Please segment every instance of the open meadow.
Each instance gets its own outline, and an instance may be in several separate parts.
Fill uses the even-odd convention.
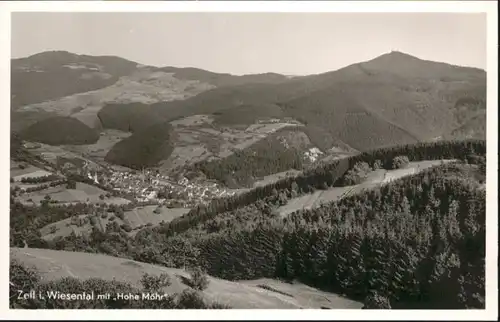
[[[181,216],[190,210],[186,208],[171,208],[162,207],[159,213],[153,213],[157,206],[145,206],[135,208],[132,210],[124,212],[123,220],[117,217],[115,213],[111,212],[94,216],[94,224],[92,224],[90,219],[91,215],[89,214],[80,215],[76,223],[74,223],[72,218],[68,218],[48,225],[41,228],[40,232],[45,240],[51,240],[57,237],[64,237],[74,233],[78,236],[92,232],[92,227],[94,226],[102,231],[105,231],[107,224],[111,222],[115,222],[120,225],[127,225],[132,229],[126,233],[132,236],[140,229],[149,226],[153,227],[158,225],[162,222],[169,222],[176,218]]]
[[[130,203],[130,201],[126,199],[118,197],[105,197],[107,192],[94,186],[84,183],[77,182],[76,185],[76,189],[67,189],[65,185],[50,187],[46,189],[22,194],[18,198],[20,202],[26,205],[37,205],[48,196],[53,200],[60,204],[81,203],[100,203],[120,205]],[[100,197],[104,195],[104,198]]]

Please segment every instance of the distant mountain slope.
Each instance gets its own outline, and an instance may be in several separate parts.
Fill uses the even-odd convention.
[[[293,118],[305,124],[314,144],[324,151],[341,144],[348,149],[361,151],[387,145],[404,144],[435,139],[441,137],[481,137],[485,127],[484,119],[486,96],[486,73],[482,70],[423,60],[400,52],[392,52],[368,61],[351,65],[336,71],[321,74],[289,78],[274,73],[238,76],[210,72],[195,68],[154,67],[137,65],[124,61],[109,63],[110,57],[90,57],[57,52],[43,53],[26,59],[34,66],[48,67],[70,61],[71,67],[63,67],[69,70],[95,69],[87,61],[104,66],[98,68],[121,76],[113,84],[88,92],[71,95],[59,99],[17,108],[12,117],[16,129],[31,125],[38,120],[55,114],[77,118],[90,127],[95,129],[110,128],[134,132],[144,130],[158,122],[166,122],[194,115],[213,115],[217,126],[250,125],[262,118]]]
[[[11,85],[11,107],[16,130],[43,118],[46,111],[58,115],[75,117],[91,127],[99,128],[101,125],[96,115],[105,104],[120,104],[135,103],[152,104],[160,102],[187,99],[211,88],[255,83],[274,84],[286,81],[288,77],[273,73],[238,76],[211,72],[195,68],[156,67],[143,65],[117,57],[79,55],[63,51],[50,51],[11,61]],[[31,112],[26,114],[17,112]]]
[[[143,79],[150,75],[148,84],[154,85],[151,81],[164,74],[172,75],[172,79],[191,85],[195,83],[209,84],[208,88],[258,83],[267,84],[277,84],[290,79],[286,76],[274,73],[251,74],[238,76],[225,73],[217,73],[196,68],[184,68],[147,66],[115,56],[100,56],[80,55],[64,51],[49,51],[11,60],[11,80],[12,108],[57,99],[78,93],[82,93],[104,88],[116,83],[121,77],[128,76],[132,77],[131,81]],[[161,87],[169,84],[157,84]]]
[[[392,52],[367,62],[352,65],[339,70],[322,74],[294,78],[278,84],[252,84],[212,89],[184,101],[164,102],[153,104],[150,109],[169,119],[173,119],[198,114],[217,114],[219,119],[231,119],[231,123],[247,124],[260,116],[267,117],[271,114],[299,118],[306,116],[308,124],[321,127],[346,143],[360,141],[351,147],[357,146],[361,149],[391,144],[406,143],[430,139],[449,132],[458,127],[475,115],[476,111],[467,107],[460,111],[461,116],[457,117],[456,106],[465,99],[485,100],[486,90],[486,73],[482,70],[426,61],[398,52]],[[362,132],[363,137],[358,138],[356,132]],[[253,105],[255,114],[249,112]]]
[[[418,141],[417,137],[411,133],[395,124],[382,118],[370,110],[355,96],[345,92],[337,90],[324,90],[322,92],[307,96],[288,102],[283,105],[284,113],[290,115],[295,118],[306,124],[313,124],[323,129],[333,137],[337,138],[354,148],[358,150],[366,150],[374,147],[392,144],[399,144],[414,143]]]
[[[11,60],[11,89],[12,99],[11,106],[16,107],[63,97],[69,95],[99,89],[113,84],[122,76],[128,75],[135,69],[137,64],[119,57],[78,55],[63,51],[53,51],[36,54],[25,58]]]
[[[57,116],[55,117],[51,117],[40,121],[23,130],[20,134],[21,138],[25,140],[43,143],[51,145],[57,145],[70,144],[75,145],[96,143],[99,138],[99,134],[78,120],[73,118]]]
[[[16,108],[13,115],[21,121],[16,120],[18,125],[20,121],[28,122],[25,120],[32,116],[26,113],[36,114],[53,113],[57,115],[67,116],[71,116],[80,120],[89,126],[95,128],[99,128],[104,125],[100,123],[98,116],[99,112],[105,104],[125,104],[129,103],[134,104],[140,103],[145,104],[151,104],[159,102],[175,100],[182,100],[200,93],[215,87],[212,85],[194,80],[180,80],[172,76],[172,73],[167,73],[159,71],[151,67],[142,67],[132,71],[130,75],[120,77],[113,85],[82,93],[78,93],[53,100],[24,106]]]
[[[183,80],[196,80],[214,85],[217,87],[241,85],[252,83],[275,84],[286,81],[289,77],[275,73],[252,74],[239,76],[226,73],[216,73],[197,68],[187,68],[163,67],[159,70],[170,73],[174,73],[174,77]]]
[[[486,73],[482,70],[426,61],[398,52],[392,52],[367,62],[352,65],[337,71],[301,78],[300,82],[306,80],[318,84],[328,83],[328,86],[304,96],[285,103],[295,115],[311,113],[317,115],[310,122],[323,122],[328,114],[336,114],[348,124],[350,120],[342,117],[337,110],[341,110],[350,115],[364,112],[380,122],[387,122],[389,127],[397,127],[405,130],[412,136],[420,140],[429,139],[450,131],[472,116],[475,112],[467,108],[463,109],[461,119],[456,119],[455,106],[469,96],[482,101],[486,96]],[[382,137],[378,140],[387,144],[393,143]]]
[[[486,111],[484,111],[473,117],[457,128],[451,131],[451,133],[445,137],[451,137],[457,139],[477,139],[486,140]]]

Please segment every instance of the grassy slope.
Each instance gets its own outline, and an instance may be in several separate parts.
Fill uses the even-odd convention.
[[[164,290],[168,293],[179,292],[187,287],[178,276],[189,277],[184,270],[162,267],[120,258],[96,254],[60,251],[42,249],[10,248],[11,259],[16,259],[30,266],[36,266],[45,280],[53,280],[67,276],[71,276],[83,279],[95,277],[109,280],[114,279],[139,286],[140,279],[144,273],[158,275],[164,272],[168,273],[172,278],[172,285]],[[284,284],[271,280],[232,282],[210,277],[210,283],[207,290],[202,292],[205,297],[227,304],[234,308],[279,308],[283,309],[304,308],[317,308],[323,307],[346,309],[360,309],[363,304],[343,298],[331,293],[322,292],[300,284]],[[256,286],[254,285],[267,284],[273,288],[292,295],[290,296]]]
[[[61,185],[56,187],[52,187],[39,191],[22,194],[18,199],[24,204],[29,205],[33,204],[40,205],[40,201],[44,199],[45,196],[50,196],[52,200],[56,200],[60,203],[76,203],[80,202],[83,203],[87,202],[96,203],[115,204],[119,205],[131,202],[125,199],[117,197],[107,198],[102,200],[98,197],[101,195],[105,195],[106,191],[100,189],[94,186],[78,182],[75,189],[67,189],[65,185]]]
[[[258,119],[273,118],[279,118],[283,117],[283,113],[280,107],[274,104],[250,105],[244,105],[215,112],[215,123],[222,125],[242,124],[249,125],[255,123]]]
[[[327,190],[318,190],[311,194],[308,194],[289,200],[287,204],[279,208],[278,210],[283,217],[298,210],[303,209],[309,209],[319,207],[322,203],[326,203],[338,200],[366,189],[370,189],[391,181],[408,175],[412,175],[427,168],[441,164],[441,160],[429,160],[427,161],[411,162],[408,166],[402,169],[392,170],[378,170],[371,172],[367,179],[362,183],[357,185],[341,187],[332,187]],[[454,160],[444,160],[444,162],[450,162]]]
[[[175,218],[179,217],[188,212],[190,209],[182,208],[173,208],[171,209],[164,207],[159,214],[153,212],[158,206],[146,206],[144,207],[140,207],[124,213],[124,220],[122,220],[113,213],[107,213],[106,219],[100,216],[96,216],[96,227],[104,231],[109,222],[116,221],[119,225],[126,224],[130,226],[133,230],[128,235],[134,235],[137,231],[136,229],[142,228],[150,223],[152,227],[157,226],[162,222],[168,223]],[[81,225],[75,225],[71,224],[71,217],[63,220],[50,224],[41,228],[40,232],[43,238],[47,240],[51,240],[57,237],[67,237],[73,232],[78,236],[83,233],[87,234],[92,231],[92,226],[89,220]],[[81,215],[80,219],[84,220],[89,215]],[[51,228],[52,226],[56,227],[56,231],[52,233]],[[105,201],[109,203],[109,198]]]

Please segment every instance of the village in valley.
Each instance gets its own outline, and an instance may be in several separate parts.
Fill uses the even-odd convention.
[[[229,196],[235,193],[225,188],[214,182],[192,181],[181,175],[177,180],[153,170],[133,171],[120,171],[110,170],[108,174],[94,175],[87,173],[96,183],[111,187],[112,190],[120,194],[128,195],[132,196],[138,202],[156,202],[160,204],[165,204],[170,207],[175,208],[181,207],[186,208],[190,208],[200,204],[206,204],[213,199]]]
[[[121,197],[131,202],[142,204],[151,204],[164,205],[170,208],[191,208],[200,204],[207,204],[213,199],[234,195],[236,191],[225,188],[213,181],[196,179],[190,180],[181,174],[173,177],[162,174],[155,170],[147,169],[135,171],[130,169],[115,169],[111,167],[98,167],[92,166],[86,161],[82,167],[70,167],[66,165],[59,171],[50,172],[31,165],[13,164],[11,168],[12,173],[11,182],[12,188],[18,190],[20,195],[34,193],[42,195],[51,193],[44,188],[49,189],[65,182],[62,178],[68,175],[76,175],[87,179],[88,183],[94,186],[104,188],[108,193],[104,191],[100,197],[101,201],[106,201],[104,197],[111,194],[116,197]],[[61,200],[60,203],[83,202],[88,200]]]

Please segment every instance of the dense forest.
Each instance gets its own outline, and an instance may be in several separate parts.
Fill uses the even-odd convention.
[[[98,132],[84,124],[76,118],[57,116],[44,119],[33,124],[19,133],[22,139],[30,141],[43,143],[51,145],[79,145],[92,144],[97,142],[99,138]]]
[[[194,169],[203,172],[208,178],[217,180],[230,188],[251,187],[257,178],[276,173],[293,169],[301,169],[306,163],[302,150],[297,147],[287,147],[281,142],[277,136],[271,136],[252,145],[246,149],[235,151],[232,155],[220,160],[203,161],[194,165]]]
[[[146,129],[153,125],[163,121],[163,119],[152,113],[150,113],[150,106],[138,103],[124,105],[116,104],[107,104],[97,114],[103,128],[120,130],[127,132],[135,132]]]
[[[173,146],[170,140],[171,128],[170,124],[161,122],[144,129],[138,130],[130,136],[115,144],[105,157],[106,161],[134,169],[140,169],[155,166],[161,161],[169,157],[173,150]]]
[[[17,204],[11,205],[11,220],[15,218],[11,231],[11,246],[18,245],[26,225],[25,219],[30,217],[31,237],[27,242],[30,247],[45,247],[55,249],[104,253],[172,267],[192,266],[201,267],[211,275],[230,280],[251,279],[264,277],[297,280],[356,299],[383,298],[394,308],[484,308],[485,208],[485,190],[480,187],[485,175],[485,141],[480,141],[426,143],[375,150],[309,170],[297,178],[288,178],[240,196],[217,200],[207,207],[198,207],[185,216],[155,228],[145,227],[132,239],[117,225],[110,224],[105,231],[94,229],[90,235],[61,237],[49,242],[42,242],[35,232],[49,221],[60,220],[46,215],[40,223],[34,216],[26,217],[26,207]],[[458,159],[456,163],[443,164],[393,182],[310,210],[301,210],[281,218],[275,210],[292,197],[330,186],[346,184],[344,179],[361,161],[373,166],[392,168],[396,163],[405,161],[410,161],[436,159]]]

